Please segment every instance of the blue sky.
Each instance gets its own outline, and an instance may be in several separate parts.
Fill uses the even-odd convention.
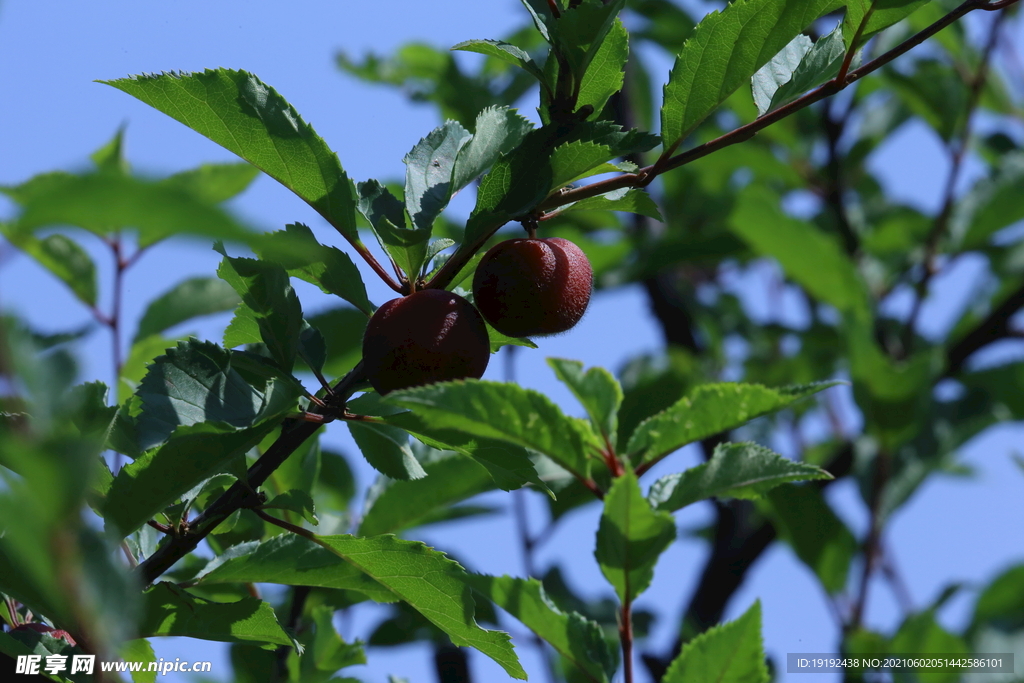
[[[227,151],[129,96],[94,81],[147,72],[227,67],[249,69],[284,95],[336,151],[353,179],[401,177],[403,154],[439,122],[432,108],[412,106],[395,90],[367,86],[335,70],[332,57],[339,48],[357,57],[370,50],[383,54],[412,39],[446,47],[466,39],[498,37],[526,22],[518,0],[347,2],[316,0],[292,3],[180,0],[162,3],[115,0],[91,3],[7,0],[0,5],[0,76],[5,102],[0,109],[0,184],[15,184],[43,171],[86,168],[89,155],[126,124],[128,159],[137,171],[158,176],[210,162],[235,160]],[[1022,436],[1020,426],[1004,424],[964,448],[963,461],[977,469],[974,479],[935,478],[893,519],[887,538],[918,608],[927,605],[950,580],[981,584],[1024,555],[1019,523],[1024,481],[1009,455]],[[640,289],[634,287],[597,295],[584,321],[570,333],[541,341],[539,350],[522,350],[515,361],[518,382],[546,392],[572,414],[583,413],[544,364],[547,356],[567,357],[617,370],[629,356],[661,348],[662,340]],[[778,663],[789,652],[832,652],[839,634],[815,580],[786,547],[778,545],[768,552],[730,605],[727,616],[733,619],[760,597],[764,610],[766,646]],[[43,331],[67,330],[91,318],[61,285],[21,254],[0,261],[0,309],[17,311]],[[948,164],[928,132],[912,125],[871,161],[894,195],[927,207],[934,206]],[[476,571],[522,575],[523,568],[509,515],[424,530],[418,537],[457,556]],[[127,278],[125,318],[136,322],[148,301],[187,276],[213,274],[220,257],[201,242],[175,240],[146,254]],[[674,616],[686,602],[707,549],[701,542],[684,538],[663,555],[652,586],[637,606],[665,612],[650,641],[663,651],[675,636]],[[577,510],[539,552],[537,565],[561,564],[578,591],[592,597],[611,595],[592,558],[598,506]],[[324,241],[332,239],[321,219],[301,201],[264,176],[231,206],[248,223],[269,231],[298,220],[313,226]],[[428,648],[416,646],[370,653],[370,665],[345,672],[375,683],[394,673],[417,683],[434,680]],[[214,659],[214,677],[228,681],[223,646],[196,641],[160,643],[157,653],[165,658]],[[81,348],[82,378],[110,381],[109,336],[100,329]],[[865,530],[867,515],[850,481],[831,488],[829,496],[856,534]],[[868,624],[891,630],[899,614],[889,588],[876,581],[868,604]],[[324,440],[344,450],[358,467],[361,487],[373,478],[341,425],[332,426]],[[104,308],[110,305],[110,258],[91,237],[79,233],[100,267]],[[377,614],[360,606],[345,623],[344,637],[365,637]],[[737,285],[752,309],[759,309],[758,279],[778,276],[767,266]],[[940,616],[951,628],[961,625],[973,596],[956,597]],[[218,340],[228,315],[183,326],[203,337]],[[696,505],[677,516],[680,529],[695,529],[710,518],[708,508]],[[686,449],[644,479],[697,464],[698,454]],[[504,680],[502,672],[485,657],[472,656],[478,680]],[[328,305],[311,287],[296,285],[308,312]],[[963,293],[964,272],[939,282],[950,298]],[[527,670],[540,671],[529,641],[516,639]],[[371,299],[379,305],[392,296],[367,276]],[[535,529],[544,520],[539,497],[529,496]],[[501,358],[493,359],[487,378],[503,379]],[[937,317],[951,306],[945,295],[934,302]],[[492,494],[487,503],[509,505],[509,494]],[[0,218],[10,217],[13,207],[0,199]]]

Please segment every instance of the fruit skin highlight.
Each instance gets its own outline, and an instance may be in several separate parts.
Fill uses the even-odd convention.
[[[512,337],[523,337],[555,334],[569,330],[579,322],[588,306],[593,286],[593,272],[587,257],[574,243],[562,238],[528,238],[507,240],[496,245],[485,254],[475,273],[473,287],[475,303],[486,320],[499,332]]]
[[[486,325],[475,307],[461,296],[439,289],[426,289],[387,302],[379,308],[369,320],[363,339],[363,364],[372,386],[382,395],[398,389],[467,377],[480,378],[486,369],[490,355],[490,345]]]

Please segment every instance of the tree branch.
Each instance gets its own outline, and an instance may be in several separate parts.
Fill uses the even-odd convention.
[[[877,58],[848,73],[844,81],[832,80],[798,99],[728,133],[667,160],[641,169],[636,173],[623,175],[553,195],[540,205],[539,210],[549,211],[580,200],[601,195],[614,190],[630,187],[641,187],[650,183],[656,175],[680,167],[721,149],[749,139],[761,130],[816,102],[839,92],[851,84],[896,59],[974,10],[994,11],[1014,4],[1020,0],[1004,0],[1000,2],[990,3],[980,0],[968,0],[947,15]]]
[[[136,571],[143,584],[148,585],[195,548],[213,529],[236,510],[252,505],[253,492],[297,449],[324,424],[290,419],[284,421],[280,436],[250,468],[246,482],[237,481],[194,520],[184,533],[168,538],[153,554],[139,565]],[[340,412],[351,395],[365,386],[367,381],[362,361],[333,386],[333,393],[324,398],[324,406],[313,405],[309,411],[314,414],[328,415],[332,412]]]

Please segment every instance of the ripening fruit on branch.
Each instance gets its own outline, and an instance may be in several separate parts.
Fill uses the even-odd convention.
[[[499,332],[514,337],[556,334],[568,330],[577,324],[587,309],[593,286],[592,268],[585,254],[573,242],[560,238],[506,240],[496,245],[486,253],[476,270],[473,285],[475,303],[486,320]]]
[[[380,307],[369,320],[363,339],[363,362],[368,377],[373,387],[382,395],[398,389],[467,377],[480,378],[486,369],[490,355],[490,345],[486,327],[479,313],[466,299],[448,291],[436,289],[427,289],[389,301]]]

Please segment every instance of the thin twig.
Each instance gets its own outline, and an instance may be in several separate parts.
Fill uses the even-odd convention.
[[[940,270],[936,262],[939,244],[948,231],[950,219],[955,205],[957,184],[959,180],[963,163],[970,143],[974,114],[978,106],[987,77],[988,65],[999,36],[999,29],[1006,14],[996,15],[983,50],[979,64],[970,84],[963,128],[958,139],[949,145],[951,168],[946,180],[941,208],[925,241],[925,249],[922,261],[923,273],[915,288],[915,300],[902,335],[903,356],[909,356],[912,351],[919,317],[932,279]]]
[[[144,585],[150,584],[179,560],[197,547],[200,541],[236,510],[245,506],[252,498],[252,492],[262,485],[283,462],[323,425],[306,421],[290,420],[283,423],[281,435],[249,469],[247,481],[237,481],[191,522],[188,529],[181,534],[171,537],[136,569]],[[358,390],[366,386],[367,381],[362,361],[333,386],[333,394],[325,398],[326,407],[312,406],[309,412],[314,414],[327,410],[341,411],[349,397]]]

